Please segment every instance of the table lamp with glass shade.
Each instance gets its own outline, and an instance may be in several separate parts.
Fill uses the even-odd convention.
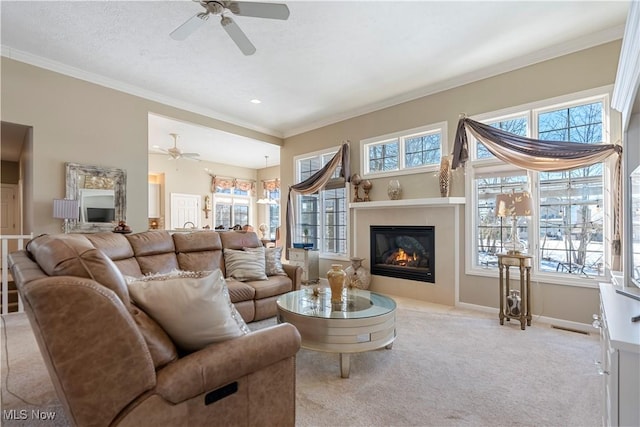
[[[515,192],[504,194],[498,194],[496,198],[496,216],[502,218],[511,217],[512,223],[511,240],[504,243],[503,245],[508,254],[518,254],[524,251],[525,247],[524,243],[520,241],[517,226],[517,221],[518,217],[526,217],[531,216],[532,206],[531,194],[524,190],[523,192]]]

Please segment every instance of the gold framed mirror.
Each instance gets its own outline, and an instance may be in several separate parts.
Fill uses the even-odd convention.
[[[66,198],[79,201],[79,218],[70,222],[70,232],[88,232],[111,231],[119,221],[126,221],[126,173],[123,169],[110,168],[72,163],[65,163],[66,179]]]

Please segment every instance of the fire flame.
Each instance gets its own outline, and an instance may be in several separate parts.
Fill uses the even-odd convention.
[[[395,258],[394,259],[394,264],[403,266],[407,265],[410,261],[416,261],[418,257],[414,252],[411,256],[405,251],[401,248],[397,251]]]

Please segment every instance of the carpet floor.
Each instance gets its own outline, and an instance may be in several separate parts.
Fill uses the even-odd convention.
[[[602,381],[593,364],[600,354],[598,334],[585,335],[556,329],[535,320],[524,332],[515,321],[500,326],[497,317],[483,313],[398,298],[397,337],[392,348],[351,355],[350,379],[340,378],[339,355],[301,349],[297,357],[296,422],[299,426],[601,426]],[[28,426],[33,425],[64,426],[68,423],[57,399],[26,317],[22,314],[4,315],[2,339],[2,426]],[[55,413],[55,419],[47,421],[32,418],[32,410]],[[249,324],[253,330],[276,323],[275,318]],[[7,419],[23,410],[29,415],[25,420]]]

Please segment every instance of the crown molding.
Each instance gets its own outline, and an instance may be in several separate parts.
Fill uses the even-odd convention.
[[[611,105],[615,109],[622,113],[622,120],[623,128],[626,128],[633,108],[634,99],[639,95],[640,79],[640,2],[634,1],[630,5],[623,40]]]
[[[582,50],[590,48],[622,38],[625,31],[624,26],[621,25],[544,49],[533,52],[527,55],[455,77],[442,82],[427,86],[359,108],[340,113],[302,126],[279,130],[258,126],[197,105],[173,98],[94,73],[89,72],[19,50],[0,45],[0,55],[4,57],[45,69],[139,97],[195,113],[279,138],[287,138],[306,132],[417,99],[467,84]]]
[[[283,138],[282,132],[272,129],[241,121],[216,111],[205,108],[151,91],[146,90],[134,85],[129,84],[97,74],[92,73],[51,60],[0,44],[0,55],[4,57],[75,78],[145,99],[209,117],[218,120],[276,137]]]

